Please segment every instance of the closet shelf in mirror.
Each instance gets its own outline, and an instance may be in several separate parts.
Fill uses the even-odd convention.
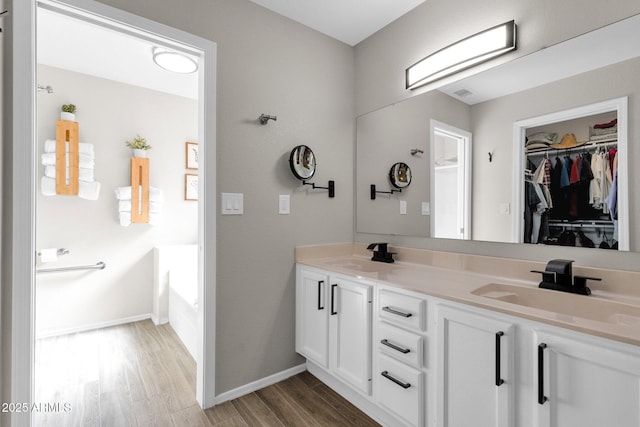
[[[549,219],[549,227],[563,227],[584,228],[589,227],[594,228],[594,227],[598,228],[605,227],[609,228],[613,228],[614,226],[613,222],[609,220],[576,220],[572,221],[566,220],[557,220]]]
[[[615,139],[607,140],[591,141],[579,146],[570,148],[541,148],[537,149],[527,150],[526,155],[529,156],[535,156],[546,155],[550,153],[564,153],[579,152],[590,151],[597,148],[608,148],[612,147],[617,146],[617,138]]]

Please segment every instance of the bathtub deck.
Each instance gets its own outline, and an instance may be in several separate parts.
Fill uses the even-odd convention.
[[[169,325],[156,326],[148,320],[98,330],[38,340],[36,347],[36,403],[40,403],[43,410],[34,414],[34,425],[41,426],[226,426],[345,426],[350,425],[373,426],[377,424],[306,371],[279,383],[205,411],[199,409],[194,396],[196,364]],[[64,404],[71,404],[71,411],[65,412]]]

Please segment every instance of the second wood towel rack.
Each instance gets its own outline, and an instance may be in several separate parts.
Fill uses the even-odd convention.
[[[137,158],[131,158],[131,223],[149,223],[149,158]]]

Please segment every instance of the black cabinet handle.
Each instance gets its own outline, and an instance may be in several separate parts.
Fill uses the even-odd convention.
[[[410,352],[410,349],[400,347],[394,344],[390,343],[387,339],[383,339],[380,343],[395,350],[404,354],[406,354]]]
[[[538,404],[543,405],[548,399],[544,394],[544,351],[547,347],[546,343],[542,343],[538,345]]]
[[[495,334],[495,351],[496,355],[495,356],[495,385],[500,387],[503,383],[504,385],[504,381],[501,377],[501,337],[505,335],[503,331],[500,331]]]
[[[412,384],[403,382],[395,378],[388,373],[388,371],[384,371],[380,374],[384,377],[388,379],[401,387],[405,389],[407,389],[411,387],[411,385]]]
[[[322,304],[321,299],[322,301],[322,288],[325,282],[323,281],[318,281],[318,303],[317,308],[318,310],[322,310],[325,308]]]
[[[334,289],[339,285],[335,284],[332,284],[331,287],[331,315],[335,315],[338,314],[336,310],[335,309],[335,296]]]
[[[408,318],[412,316],[412,313],[408,313],[396,310],[388,306],[386,306],[382,308],[382,310],[390,313],[396,315],[403,317]]]

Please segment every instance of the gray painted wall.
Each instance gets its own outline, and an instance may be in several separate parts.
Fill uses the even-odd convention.
[[[353,233],[353,206],[354,76],[352,48],[245,0],[190,0],[181,2],[179,8],[174,1],[134,2],[123,0],[104,0],[107,4],[189,32],[216,42],[218,49],[218,97],[217,101],[218,191],[244,193],[244,216],[218,216],[217,339],[217,394],[292,367],[304,361],[294,350],[294,247],[298,245],[352,240]],[[316,152],[318,167],[314,181],[325,186],[329,178],[336,181],[336,198],[329,199],[326,192],[302,187],[288,170],[288,153],[297,144],[307,144]],[[291,194],[291,215],[278,215],[278,194]],[[256,120],[261,113],[277,115],[279,119],[264,126]]]
[[[71,253],[58,258],[58,262],[38,265],[39,269],[71,265],[90,265],[103,260],[107,265],[106,270],[80,273],[42,274],[36,276],[36,335],[45,334],[150,314],[152,310],[153,246],[197,243],[197,202],[184,201],[184,174],[194,172],[185,170],[185,141],[197,141],[197,101],[181,97],[43,65],[38,65],[38,81],[55,89],[53,94],[38,92],[38,185],[36,217],[36,248],[67,248]],[[93,144],[95,155],[95,178],[101,185],[99,200],[92,201],[72,196],[43,196],[40,191],[40,179],[45,171],[39,159],[46,139],[55,139],[55,131],[61,104],[74,103],[79,108],[76,116],[79,126],[80,142]],[[130,163],[131,151],[123,142],[131,139],[137,134],[146,137],[152,149],[148,151],[150,168],[150,185],[164,191],[160,225],[134,224],[124,227],[118,223],[118,203],[113,191],[118,187],[130,185]]]

